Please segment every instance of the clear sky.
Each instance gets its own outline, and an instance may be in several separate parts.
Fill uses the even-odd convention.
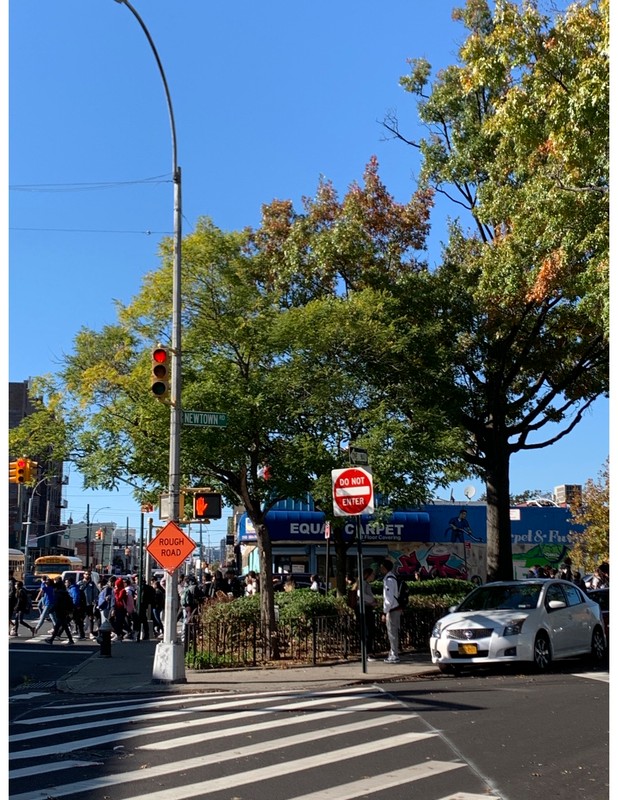
[[[452,3],[405,0],[314,2],[293,6],[280,0],[212,4],[201,0],[132,0],[155,42],[168,81],[175,114],[183,190],[183,233],[189,233],[202,215],[226,231],[259,224],[261,204],[288,197],[296,203],[314,192],[321,174],[332,181],[341,196],[353,180],[360,181],[368,158],[377,154],[385,184],[398,201],[406,201],[414,190],[419,164],[415,150],[387,138],[379,122],[394,109],[406,134],[419,135],[414,102],[397,84],[407,69],[406,58],[425,56],[437,68],[454,62],[464,29],[451,21]],[[146,273],[158,268],[157,244],[173,227],[172,147],[166,100],[156,62],[142,29],[128,8],[112,0],[11,0],[9,7],[9,335],[9,381],[18,381],[56,370],[81,326],[97,329],[116,320],[114,301],[129,302]],[[543,489],[596,477],[608,453],[609,403],[599,401],[576,431],[557,446],[512,458],[511,490]],[[66,494],[69,512],[76,521],[106,505],[96,518],[139,526],[139,509],[127,489],[116,493],[82,492],[80,476],[73,470]],[[427,260],[437,263],[445,228],[439,211],[432,232]],[[225,532],[224,520],[210,525],[212,543]],[[463,501],[465,482],[454,486],[454,498]],[[472,481],[479,497],[482,483]]]

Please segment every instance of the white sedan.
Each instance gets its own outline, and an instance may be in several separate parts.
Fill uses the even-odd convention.
[[[588,655],[597,663],[605,659],[606,643],[600,607],[572,583],[564,580],[531,579],[518,581],[493,582],[477,587],[458,605],[436,623],[431,633],[430,646],[432,661],[444,672],[458,672],[464,667],[515,662],[530,662],[540,671],[547,670],[554,659]]]

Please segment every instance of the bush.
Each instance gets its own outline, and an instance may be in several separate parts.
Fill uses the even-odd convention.
[[[318,592],[307,589],[297,589],[290,592],[280,592],[275,595],[275,603],[279,609],[279,621],[284,622],[289,622],[301,619],[308,620],[315,616],[336,616],[342,613],[348,608],[344,598],[331,595],[323,595]]]
[[[347,609],[345,598],[337,597],[333,595],[323,595],[309,589],[297,589],[290,592],[276,592],[275,597],[275,605],[279,610],[279,621],[286,622],[302,619],[306,620],[316,616],[336,616]],[[228,624],[237,626],[260,622],[260,598],[258,594],[254,596],[239,598],[229,602],[220,602],[202,606],[201,612],[202,618],[205,622],[218,621],[224,621]]]

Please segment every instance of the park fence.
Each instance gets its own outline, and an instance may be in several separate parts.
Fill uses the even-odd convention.
[[[235,625],[224,619],[209,619],[195,613],[184,627],[183,635],[186,667],[197,669],[260,666],[267,665],[266,652],[260,622],[254,621]],[[356,658],[360,655],[361,645],[357,621],[353,612],[335,615],[310,617],[277,622],[277,633],[279,652],[279,662],[306,665],[313,665]],[[428,652],[431,631],[436,621],[448,611],[447,607],[433,605],[427,607],[406,609],[402,615],[400,634],[400,647],[402,652]],[[387,653],[389,647],[387,632],[380,614],[375,612],[375,651]]]

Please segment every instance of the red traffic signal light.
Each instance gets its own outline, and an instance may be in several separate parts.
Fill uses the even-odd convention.
[[[24,483],[28,481],[29,477],[28,460],[24,458],[16,460],[16,483]]]
[[[210,492],[195,492],[193,495],[193,518],[197,520],[204,519],[220,519],[222,515],[222,507],[221,494]]]
[[[151,381],[151,393],[159,400],[165,400],[169,392],[170,362],[168,351],[165,347],[158,346],[152,352]]]

